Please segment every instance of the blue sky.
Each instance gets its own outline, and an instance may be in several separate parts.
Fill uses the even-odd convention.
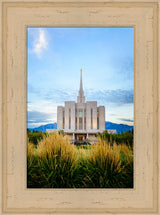
[[[97,101],[99,105],[104,105],[106,113],[106,121],[110,121],[116,123],[122,123],[130,125],[133,125],[133,96],[134,80],[133,76],[134,54],[134,29],[131,27],[102,27],[60,28],[49,28],[29,27],[27,31],[27,95],[28,125],[29,128],[33,128],[45,124],[56,122],[57,116],[57,105],[64,105],[64,101],[76,101],[78,93],[80,81],[80,70],[82,67],[83,85],[84,92],[87,101]]]

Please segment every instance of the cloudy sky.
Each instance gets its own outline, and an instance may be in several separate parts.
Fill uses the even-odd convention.
[[[106,113],[106,121],[110,121],[116,123],[122,123],[130,125],[133,125],[133,92],[134,80],[133,76],[134,52],[133,48],[134,46],[134,31],[132,27],[111,27],[69,28],[41,28],[29,27],[27,31],[27,60],[27,93],[28,127],[33,128],[45,124],[56,122],[57,116],[57,105],[64,105],[64,101],[76,101],[80,82],[80,70],[82,67],[83,83],[83,87],[85,95],[87,101],[97,101],[99,105],[104,105]]]

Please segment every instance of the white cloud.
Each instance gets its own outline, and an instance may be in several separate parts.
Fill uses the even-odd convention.
[[[39,30],[38,28],[38,34],[37,39],[36,37],[33,43],[33,47],[32,52],[33,52],[39,57],[41,57],[43,51],[47,49],[48,47],[47,37],[46,32],[45,30],[40,28]]]

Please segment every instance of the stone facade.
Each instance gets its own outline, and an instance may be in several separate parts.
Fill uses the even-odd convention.
[[[105,107],[103,106],[97,106],[97,102],[95,101],[89,101],[85,102],[85,98],[83,90],[82,79],[82,69],[81,71],[80,84],[80,88],[79,93],[77,97],[77,103],[73,101],[65,101],[65,105],[63,106],[58,106],[57,109],[57,129],[58,131],[63,130],[64,132],[67,136],[69,140],[73,142],[78,141],[85,141],[92,142],[96,141],[96,134],[99,133],[103,132],[105,129]]]
[[[117,130],[115,129],[106,129],[109,134],[117,134]]]
[[[52,133],[57,132],[57,129],[46,129],[47,134],[48,133]]]

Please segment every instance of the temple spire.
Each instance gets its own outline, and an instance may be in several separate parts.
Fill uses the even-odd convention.
[[[80,95],[82,95],[83,91],[82,78],[82,68],[80,71],[81,75],[80,80]]]
[[[77,103],[85,103],[85,99],[84,94],[82,80],[82,68],[80,71],[80,84],[79,95],[77,97]]]

